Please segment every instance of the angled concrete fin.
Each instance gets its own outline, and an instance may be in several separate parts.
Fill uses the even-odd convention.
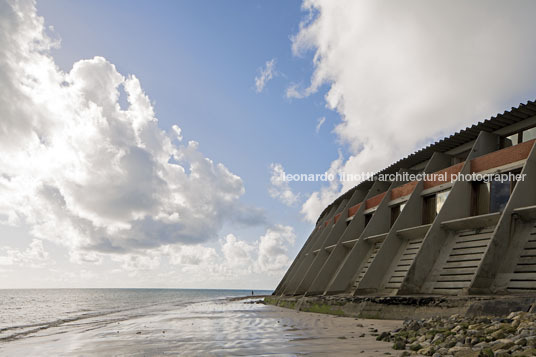
[[[310,252],[313,244],[318,238],[327,228],[324,224],[325,220],[321,220],[323,221],[319,221],[319,227],[315,229],[306,242],[298,255],[295,259],[293,264],[287,273],[288,276],[286,280],[282,285],[280,292],[282,294],[289,294],[290,292],[295,290],[295,286],[293,288],[288,285],[295,280],[296,273],[301,265],[302,265],[306,255]],[[332,217],[335,213],[337,207],[333,206],[325,216],[326,217]]]
[[[348,212],[349,208],[360,202],[361,197],[362,195],[360,191],[356,190],[348,201],[345,207],[333,218],[337,220],[333,225],[331,230],[320,247],[315,252],[315,256],[313,261],[306,273],[295,294],[305,294],[309,289],[312,282],[316,277],[329,256],[331,251],[328,247],[333,248],[332,246],[336,243],[338,239],[343,233],[347,227]]]
[[[420,195],[423,188],[423,181],[405,184],[411,191],[403,197],[407,197],[404,208],[390,229],[383,243],[373,259],[367,269],[362,272],[363,276],[360,281],[355,292],[356,295],[374,293],[390,284],[394,287],[398,286],[400,279],[404,277],[407,269],[400,259],[408,240],[398,235],[398,231],[421,227],[422,207],[422,199]],[[448,155],[435,152],[424,169],[424,173],[430,173],[438,171],[451,165],[452,157]],[[413,189],[410,188],[414,185]]]
[[[470,216],[471,183],[464,180],[457,180],[453,184],[445,201],[427,232],[417,253],[413,260],[398,292],[400,294],[411,294],[425,292],[431,292],[435,289],[444,287],[446,289],[436,292],[449,293],[449,284],[432,285],[432,278],[438,275],[443,267],[440,263],[442,260],[441,253],[446,254],[447,248],[447,244],[451,241],[447,238],[452,237],[452,232],[446,229],[442,226],[442,222]],[[481,131],[460,171],[460,175],[465,175],[470,174],[471,168],[471,160],[478,157],[498,149],[500,142],[500,137],[494,134]],[[428,280],[429,284],[425,284]]]
[[[348,205],[348,209],[346,215],[348,217],[349,212],[355,205],[360,204],[359,208],[352,217],[346,219],[345,223],[346,227],[343,233],[338,236],[330,236],[325,248],[330,253],[319,270],[318,273],[308,289],[307,294],[322,294],[326,288],[347,253],[348,249],[341,243],[351,239],[350,237],[358,236],[365,222],[356,217],[361,217],[364,206],[363,202],[372,185],[372,180],[359,185]]]
[[[325,227],[311,242],[306,252],[300,260],[300,263],[297,267],[293,275],[285,289],[284,294],[290,295],[294,295],[299,286],[300,283],[303,278],[305,273],[309,268],[315,256],[315,252],[321,245],[325,238],[333,228],[332,222],[335,215],[342,211],[346,205],[346,199],[339,204],[333,207],[329,215],[326,215],[326,220],[322,223]]]
[[[357,262],[356,260],[361,254],[356,247],[365,228],[365,221],[366,201],[372,198],[387,191],[392,183],[375,181],[355,216],[352,223],[355,229],[356,236],[352,237],[350,241],[343,241],[339,244],[343,246],[352,246],[344,258],[325,291],[328,294],[345,291],[351,283],[355,272]],[[389,195],[385,194],[381,202]],[[371,222],[375,215],[373,212]]]
[[[490,243],[469,289],[469,293],[505,293],[532,292],[536,291],[536,285],[533,281],[534,277],[526,276],[532,271],[536,271],[536,259],[531,258],[536,247],[536,235],[534,231],[536,220],[536,184],[536,145],[532,145],[531,151],[524,165],[521,174],[526,176],[522,181],[517,182],[495,228]]]

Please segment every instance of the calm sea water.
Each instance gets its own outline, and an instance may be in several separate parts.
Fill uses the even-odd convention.
[[[232,297],[250,295],[252,290],[159,289],[23,289],[11,290],[0,290],[0,343],[20,338],[33,332],[85,319],[105,318],[109,315],[118,316],[125,318],[136,316],[140,310],[146,311],[164,305],[180,306],[195,303]],[[258,291],[254,294],[270,294],[271,291]]]

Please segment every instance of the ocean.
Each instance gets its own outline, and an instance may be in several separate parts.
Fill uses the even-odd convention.
[[[50,289],[46,290],[0,290],[0,356],[18,357],[39,356],[87,356],[91,357],[116,356],[251,356],[341,355],[355,355],[357,350],[366,356],[381,356],[390,351],[390,344],[377,342],[371,330],[381,329],[391,330],[401,325],[400,321],[356,320],[331,315],[308,313],[264,304],[261,297],[251,297],[251,290],[135,289]],[[272,291],[254,291],[259,295],[269,295]]]
[[[0,289],[0,343],[22,338],[27,335],[53,327],[59,327],[66,324],[90,319],[94,323],[107,320],[111,317],[115,319],[127,319],[153,311],[188,305],[232,297],[251,295],[252,290],[176,289]],[[256,294],[271,294],[272,291],[265,291],[257,290]]]

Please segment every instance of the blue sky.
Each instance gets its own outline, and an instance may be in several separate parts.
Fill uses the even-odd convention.
[[[225,165],[244,180],[246,192],[242,199],[249,204],[264,208],[272,222],[294,225],[299,236],[295,249],[299,248],[313,226],[303,221],[299,209],[287,207],[269,196],[267,192],[270,181],[270,163],[278,162],[293,172],[323,172],[338,155],[336,137],[330,132],[338,115],[326,108],[321,92],[299,101],[285,97],[285,90],[291,81],[308,82],[313,70],[311,52],[299,58],[292,54],[290,37],[298,32],[301,19],[305,14],[301,9],[301,1],[233,1],[229,2],[199,1],[165,1],[154,3],[139,1],[42,1],[37,4],[38,13],[45,18],[47,24],[54,26],[53,35],[61,37],[61,48],[51,51],[57,64],[67,72],[78,59],[103,56],[116,65],[122,74],[135,74],[140,80],[144,89],[155,105],[156,114],[161,127],[166,130],[176,123],[182,128],[185,139],[200,141],[200,150],[208,157]],[[275,57],[278,75],[268,83],[262,93],[256,93],[254,79],[265,62]],[[312,192],[320,186],[315,183],[302,183],[300,190]],[[319,117],[327,117],[325,125],[317,134],[315,128]],[[257,234],[261,228],[255,226],[253,231],[244,234]]]
[[[137,287],[274,288],[309,234],[322,208],[358,182],[301,182],[288,184],[274,181],[274,173],[373,173],[428,143],[536,96],[536,40],[532,35],[536,29],[530,16],[536,4],[521,0],[515,8],[504,2],[424,1],[323,1],[98,1],[2,0],[0,53],[0,151],[0,287]],[[271,60],[274,68],[260,91],[255,83]]]

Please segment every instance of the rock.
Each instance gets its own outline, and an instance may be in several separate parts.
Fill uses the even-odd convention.
[[[446,348],[454,348],[452,347],[456,346],[456,341],[454,340],[450,340],[452,341],[448,341],[445,345]]]
[[[502,339],[495,342],[498,342],[496,343],[492,346],[492,348],[494,351],[503,350],[507,350],[514,346],[514,342],[508,339]]]
[[[376,340],[381,341],[389,341],[390,339],[390,333],[388,332],[382,332],[376,339]]]
[[[423,348],[422,347],[419,343],[415,343],[411,345],[410,344],[409,349],[413,351],[417,351]]]
[[[519,346],[526,346],[527,344],[527,339],[525,338],[521,338],[517,340],[514,343]]]
[[[505,333],[501,330],[497,330],[490,335],[493,339],[498,340],[506,337]]]
[[[495,357],[507,357],[512,355],[506,350],[497,350],[499,351],[495,351]]]
[[[482,349],[486,349],[490,348],[490,344],[486,342],[480,342],[476,344],[473,347]]]
[[[453,331],[451,332],[458,333],[462,328],[462,326],[460,325],[455,326],[451,331]]]
[[[483,348],[485,349],[481,349],[478,355],[478,357],[494,357],[494,352],[489,348]]]
[[[460,352],[464,352],[470,350],[468,347],[463,347],[455,346],[457,347],[453,347],[448,350],[448,353],[451,354],[455,355]]]
[[[418,354],[428,356],[432,356],[434,353],[435,352],[434,347],[431,346],[418,350]]]
[[[399,339],[394,342],[393,347],[394,350],[404,350],[406,346],[404,342],[404,341],[401,340]]]

